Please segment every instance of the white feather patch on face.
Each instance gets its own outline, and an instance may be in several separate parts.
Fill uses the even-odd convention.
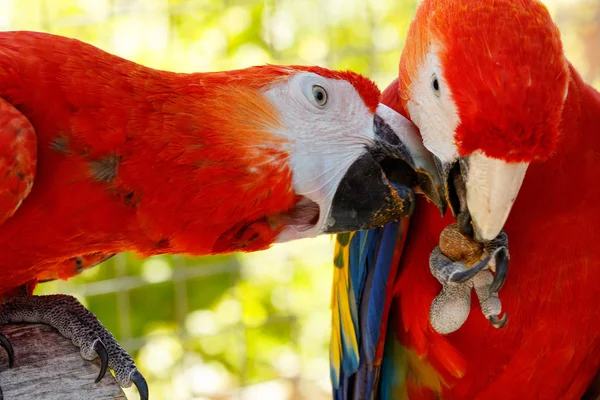
[[[460,122],[456,105],[453,100],[451,91],[444,78],[442,72],[441,63],[437,54],[436,46],[432,45],[424,60],[424,64],[420,68],[410,87],[410,99],[407,104],[408,111],[412,121],[419,127],[425,147],[443,162],[454,162],[459,156],[455,140],[455,131]],[[436,77],[438,82],[438,90],[434,89],[433,81]]]
[[[290,166],[293,172],[292,182],[296,195],[304,196],[318,204],[320,210],[319,219],[316,225],[298,226],[289,226],[278,236],[278,241],[282,242],[305,237],[313,237],[322,232],[331,221],[327,221],[335,193],[344,175],[351,165],[365,152],[365,148],[374,142],[374,121],[373,116],[356,90],[349,82],[342,80],[328,79],[314,73],[307,72],[297,74],[281,84],[271,87],[265,93],[279,111],[283,127],[273,133],[290,140]],[[322,88],[327,92],[327,103],[321,106],[317,103],[313,95],[313,89],[316,85]]]

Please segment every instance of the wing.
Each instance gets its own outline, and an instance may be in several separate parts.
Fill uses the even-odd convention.
[[[66,280],[79,274],[86,270],[95,266],[113,257],[116,254],[110,254],[98,252],[75,257],[68,259],[45,271],[37,277],[39,282],[45,282],[60,279]]]
[[[408,217],[398,222],[391,223],[382,228],[337,235],[334,263],[334,279],[332,297],[332,331],[330,349],[331,375],[335,399],[369,399],[373,396],[378,397],[374,389],[378,387],[383,357],[389,311],[393,296],[394,283],[408,227]]]
[[[335,254],[334,282],[332,297],[332,330],[330,356],[332,380],[335,400],[406,399],[434,399],[463,375],[466,368],[463,358],[443,336],[436,333],[429,325],[429,309],[432,301],[439,292],[439,284],[431,274],[428,265],[429,255],[438,242],[441,230],[452,221],[451,215],[441,219],[437,210],[423,199],[418,203],[418,211],[412,215],[408,230],[408,218],[374,230],[338,235]]]
[[[31,190],[35,176],[37,156],[37,142],[34,129],[28,119],[9,103],[0,98],[0,225],[14,214]]]

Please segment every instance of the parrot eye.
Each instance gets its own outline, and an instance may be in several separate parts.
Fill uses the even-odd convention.
[[[435,95],[438,97],[440,96],[440,88],[439,81],[436,74],[434,73],[432,76],[432,78],[431,85]]]
[[[322,107],[326,105],[328,98],[328,96],[326,90],[321,86],[317,85],[313,85],[312,89],[312,93],[317,105],[320,107]]]

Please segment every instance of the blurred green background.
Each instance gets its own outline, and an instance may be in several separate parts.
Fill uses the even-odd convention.
[[[142,260],[131,254],[123,254],[68,282],[53,282],[40,285],[37,293],[69,293],[75,295],[94,312],[133,356],[149,382],[152,399],[329,399],[328,345],[330,322],[329,310],[332,242],[328,237],[275,246],[264,252],[215,257],[189,258],[163,256]],[[45,31],[77,38],[124,57],[152,67],[183,72],[231,69],[266,63],[299,63],[354,70],[370,76],[383,88],[395,77],[404,35],[416,5],[415,0],[15,0],[0,0],[0,30],[21,29]],[[600,88],[600,0],[545,1],[560,25],[568,55],[587,80]],[[127,390],[129,398],[138,399],[135,389]]]

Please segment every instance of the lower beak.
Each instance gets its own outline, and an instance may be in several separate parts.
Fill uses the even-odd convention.
[[[448,195],[448,201],[463,233],[472,233],[475,239],[479,241],[487,241],[495,239],[502,229],[509,215],[525,176],[528,163],[511,163],[501,160],[488,157],[481,152],[476,152],[458,161],[458,165],[445,164],[438,161],[439,174],[443,177]]]
[[[325,228],[324,233],[333,233],[369,229],[411,215],[415,205],[415,192],[424,194],[444,213],[446,205],[443,182],[439,174],[432,156],[424,147],[417,129],[411,122],[385,105],[379,104],[374,117],[374,142],[361,157],[354,162],[343,177],[334,196],[329,216],[329,223]]]

